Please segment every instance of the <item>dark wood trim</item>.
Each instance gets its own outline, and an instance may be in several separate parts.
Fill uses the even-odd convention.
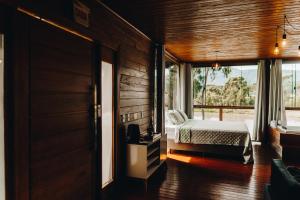
[[[254,106],[217,106],[211,105],[213,106],[209,105],[195,105],[192,107],[197,108],[201,108],[216,109],[254,109]]]
[[[120,54],[119,50],[116,52],[114,52],[113,62],[114,66],[114,118],[115,122],[114,120],[115,144],[115,168],[114,175],[115,183],[117,186],[122,177],[121,176],[120,170],[122,166],[120,156],[121,149],[120,142],[126,140],[121,137],[120,129],[121,125],[120,118],[120,68],[120,64],[119,60]]]
[[[180,60],[172,54],[166,50],[165,51],[165,60],[168,61],[166,60],[171,61],[177,64],[181,61]]]
[[[147,40],[151,41],[150,37],[149,37],[133,25],[125,19],[122,17],[117,13],[110,8],[104,3],[100,0],[96,0],[96,2],[97,2],[109,12],[117,18],[126,24],[131,28],[138,33],[143,37],[146,39],[149,39]]]
[[[219,111],[219,120],[222,121],[223,121],[223,108],[220,108]]]
[[[220,63],[220,65],[225,67],[228,66],[234,66],[251,65],[257,65],[257,64],[259,60],[260,59],[253,59],[251,60],[234,60],[226,61],[218,60],[218,63]],[[209,61],[207,62],[192,62],[192,67],[208,67],[212,66],[212,64],[216,61]]]
[[[285,107],[285,110],[300,110],[300,107]]]
[[[23,14],[17,13],[13,16],[13,39],[12,43],[13,49],[13,58],[19,58],[17,59],[13,59],[12,67],[13,69],[13,105],[13,131],[14,143],[13,147],[14,171],[14,194],[15,192],[14,200],[30,200],[30,184],[30,171],[29,160],[30,162],[29,153],[29,123],[29,91],[29,44],[29,18]]]
[[[282,58],[282,60],[283,64],[288,63],[300,63],[300,58],[298,57],[285,57],[287,58]]]
[[[95,112],[94,101],[91,102],[94,102],[90,105],[91,107],[91,114],[90,114],[92,126],[93,126],[92,130],[95,135],[94,139],[95,161],[95,165],[93,170],[95,173],[95,195],[96,199],[99,199],[101,195],[100,194],[102,175],[101,170],[102,172],[102,160],[101,155],[102,157],[101,134],[101,120],[95,116],[94,112]],[[100,78],[101,61],[101,50],[100,46],[98,42],[94,42],[93,47],[94,48],[93,53],[93,63],[94,63],[92,71],[93,71],[93,79],[92,77],[93,82],[91,86],[91,91],[93,94],[95,85],[99,86]],[[101,98],[101,89],[102,88],[98,87],[97,95],[98,105],[100,102],[98,101],[102,99],[98,97],[100,96]],[[95,97],[94,96],[95,94],[91,96]]]
[[[115,69],[115,104],[115,117],[116,145],[116,153],[115,157],[116,163],[115,173],[116,177],[115,181],[117,186],[121,185],[125,178],[125,174],[126,170],[125,171],[126,155],[126,143],[125,145],[126,132],[124,126],[121,121],[120,116],[120,90],[121,74],[121,70],[120,72],[121,67],[124,67],[123,53],[122,53],[124,50],[122,46],[119,46],[118,50],[115,55],[115,61],[116,65],[114,69]]]
[[[157,45],[156,48],[157,57],[156,61],[157,71],[157,114],[157,132],[164,134],[164,120],[164,89],[165,81],[164,83],[165,75],[165,53],[164,46],[162,45]]]
[[[13,40],[12,31],[12,21],[13,11],[11,8],[1,5],[0,8],[1,18],[0,25],[1,31],[4,35],[4,77],[3,75],[4,81],[4,127],[5,161],[5,169],[6,199],[14,199],[14,153],[13,155],[14,149],[14,145],[13,128],[14,126],[13,119],[13,72],[12,68],[13,54],[12,44]]]

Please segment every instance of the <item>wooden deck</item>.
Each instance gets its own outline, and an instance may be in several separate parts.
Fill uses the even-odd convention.
[[[154,200],[158,199],[181,200],[194,200],[199,199],[222,200],[230,200],[237,199],[254,200],[263,199],[263,189],[265,184],[269,182],[270,172],[270,165],[272,154],[269,148],[258,145],[254,145],[254,151],[255,165],[244,165],[238,161],[216,158],[211,158],[194,155],[174,154],[168,155],[168,162],[167,160],[168,170],[164,177],[160,175],[160,181],[157,176],[150,181],[148,191],[146,192],[142,192],[141,186],[128,184],[123,188],[123,192],[118,193],[121,195],[116,199],[126,199],[130,200],[145,199]]]

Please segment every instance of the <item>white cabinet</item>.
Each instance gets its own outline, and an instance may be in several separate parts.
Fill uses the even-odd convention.
[[[160,138],[152,142],[147,142],[136,144],[127,144],[127,176],[133,178],[137,178],[146,180],[159,168],[162,163],[160,160]]]

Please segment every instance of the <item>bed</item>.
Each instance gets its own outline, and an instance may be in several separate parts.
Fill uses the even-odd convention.
[[[249,132],[247,126],[242,122],[214,121],[186,119],[183,123],[174,125],[175,124],[166,124],[166,131],[168,139],[168,147],[171,153],[173,150],[194,151],[215,154],[219,155],[223,155],[242,158],[245,164],[252,163],[253,161],[253,152],[252,145]]]

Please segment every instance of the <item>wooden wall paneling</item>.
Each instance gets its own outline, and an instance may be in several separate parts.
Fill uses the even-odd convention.
[[[131,27],[121,19],[117,17],[105,8],[102,4],[92,0],[87,0],[83,3],[90,8],[91,12],[90,19],[91,20],[89,28],[86,28],[73,22],[72,13],[68,11],[72,9],[72,1],[62,1],[56,0],[48,1],[44,0],[34,3],[30,0],[26,0],[21,3],[16,3],[16,5],[34,12],[38,14],[42,17],[56,22],[63,26],[68,27],[75,30],[100,42],[102,46],[107,47],[115,51],[118,51],[120,44],[128,44],[134,47],[138,50],[142,52],[148,53],[151,40]]]
[[[144,114],[150,113],[152,109],[151,104],[151,78],[150,65],[151,55],[145,53],[129,45],[123,45],[121,49],[122,49],[122,65],[120,69],[120,113],[121,115],[133,113],[137,113],[139,117],[128,122],[124,124],[126,128],[128,124],[133,123],[138,123],[140,126],[141,132],[145,132],[149,123],[151,116]]]
[[[141,112],[142,117],[133,122],[140,123],[142,131],[146,131],[147,123],[150,119],[152,110],[151,103],[150,77],[151,59],[152,54],[151,49],[152,44],[151,40],[131,27],[125,22],[117,17],[96,1],[88,0],[84,2],[91,8],[91,23],[88,29],[74,22],[70,14],[65,11],[71,8],[67,1],[60,1],[58,0],[33,2],[28,0],[13,4],[13,5],[34,13],[44,18],[85,36],[92,38],[103,46],[113,50],[117,52],[117,61],[118,65],[116,69],[118,74],[116,80],[119,91],[117,102],[120,112],[118,113],[119,122],[117,130],[119,131],[118,136],[121,144],[117,144],[118,152],[118,159],[117,168],[118,172],[116,176],[124,176],[125,172],[121,162],[124,162],[125,156],[124,148],[122,146],[125,142],[125,132],[125,128],[130,122],[121,125],[120,118],[121,114],[136,112]],[[35,76],[48,77],[46,80],[34,80],[36,87],[32,89],[40,93],[44,93],[39,104],[33,107],[32,111],[39,115],[42,115],[48,112],[56,113],[73,110],[77,108],[82,109],[85,105],[81,104],[85,99],[84,95],[79,94],[86,88],[80,87],[75,89],[77,94],[72,98],[71,95],[49,94],[56,92],[56,88],[59,84],[55,82],[47,88],[44,87],[45,83],[41,84],[36,84],[54,77],[66,77],[58,89],[60,93],[66,93],[73,88],[69,84],[75,76],[79,73],[89,76],[89,71],[83,71],[78,65],[86,61],[76,58],[70,61],[71,56],[67,53],[61,53],[66,56],[61,56],[55,51],[50,51],[48,56],[54,59],[47,59],[48,65],[41,65],[42,61],[46,57],[36,58],[36,65],[39,65],[38,70],[34,72]],[[58,48],[52,46],[58,42],[51,43],[37,35],[35,39],[39,41],[32,44],[32,51],[41,52],[45,46],[52,48]],[[46,107],[47,100],[50,106],[54,106],[53,110]],[[76,54],[77,49],[73,48],[68,50]],[[69,37],[66,37],[63,44],[68,44]],[[58,59],[63,67],[55,64]],[[79,81],[87,83],[87,79],[83,78]],[[69,105],[68,102],[72,99],[74,103]],[[73,120],[77,121],[80,119],[73,116]],[[61,102],[57,102],[56,99],[61,99]],[[57,39],[50,37],[54,41]],[[87,53],[82,52],[84,56]],[[70,74],[65,76],[61,74]],[[46,123],[40,122],[36,121],[36,123]],[[51,71],[48,67],[51,66]]]
[[[131,91],[134,96],[133,92],[137,91],[146,93],[151,92],[149,89],[150,82],[149,77],[151,53],[151,40],[135,30],[122,20],[111,13],[102,5],[94,1],[90,1],[84,2],[91,8],[91,26],[87,29],[80,26],[70,21],[70,15],[69,17],[64,14],[65,6],[69,4],[65,4],[61,3],[56,0],[51,2],[34,4],[29,1],[26,1],[21,4],[22,8],[29,9],[43,17],[54,21],[62,25],[73,29],[98,41],[103,46],[111,49],[115,51],[121,51],[122,60],[120,83],[120,90]],[[120,107],[126,107],[128,101],[132,106],[140,105],[141,100],[136,97],[136,102],[127,100],[120,102]],[[144,105],[150,104],[150,100],[149,98],[145,104]],[[52,8],[56,8],[55,12],[52,12]],[[130,98],[128,94],[126,98]]]
[[[91,93],[90,87],[93,83],[93,79],[92,70],[93,66],[92,43],[84,40],[79,37],[50,26],[42,22],[31,20],[30,27],[30,105],[30,127],[31,127],[29,140],[30,146],[30,177],[31,199],[94,199],[95,181],[94,136],[90,121]]]
[[[29,184],[30,176],[29,167],[30,163],[29,140],[30,135],[29,132],[30,127],[29,124],[29,84],[29,50],[28,52],[29,44],[29,18],[23,14],[17,13],[13,15],[12,33],[11,37],[12,43],[12,56],[11,60],[13,77],[12,81],[13,85],[12,93],[13,119],[13,151],[14,179],[13,183],[14,191],[13,199],[18,200],[29,200],[30,198]]]
[[[14,164],[14,142],[13,137],[14,139],[13,130],[14,115],[13,92],[14,94],[13,80],[14,76],[12,68],[13,68],[13,60],[12,58],[14,53],[12,45],[13,37],[12,31],[14,26],[14,22],[13,16],[14,10],[7,6],[0,4],[0,33],[4,35],[4,58],[2,62],[4,63],[4,100],[3,98],[4,106],[4,141],[5,147],[4,145],[5,165],[5,191],[6,199],[14,199]]]

